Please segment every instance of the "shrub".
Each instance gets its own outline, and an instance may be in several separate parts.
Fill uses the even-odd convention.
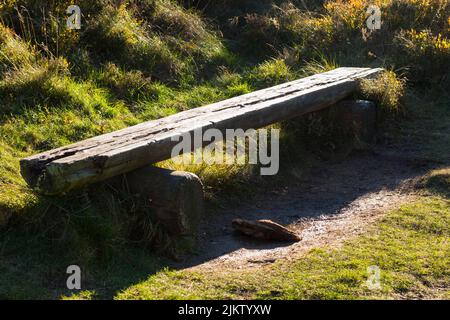
[[[249,14],[245,16],[245,26],[242,31],[239,42],[241,51],[246,54],[255,54],[259,56],[267,57],[269,55],[274,53],[274,48],[279,37],[278,33],[279,31],[279,25],[275,18],[265,15],[260,15],[255,13],[253,14]]]
[[[448,13],[450,9],[450,2],[446,0],[398,0],[396,1],[390,1],[381,12],[386,12],[382,18],[388,29],[393,32],[400,29],[407,30],[414,29],[418,30],[425,29],[430,29],[432,33],[436,34],[440,33],[447,37],[450,31],[448,27]]]
[[[301,38],[295,46],[296,49],[299,53],[299,59],[306,60],[315,59],[322,54],[331,50],[337,39],[336,34],[335,24],[331,17],[326,15],[315,17],[309,14],[304,14],[302,22],[298,27],[297,31],[301,36]]]
[[[278,6],[273,4],[270,10],[264,13],[248,13],[242,19],[236,18],[234,27],[241,30],[237,31],[240,45],[240,50],[247,54],[254,55],[261,58],[266,58],[279,53],[283,48],[294,44],[302,38],[301,33],[299,29],[302,27],[305,16],[297,7],[290,2],[285,2]],[[239,23],[241,19],[244,23]]]
[[[430,30],[425,30],[418,32],[415,30],[401,31],[396,37],[395,41],[399,54],[396,59],[399,63],[409,66],[411,74],[410,80],[414,82],[421,82],[426,84],[444,82],[449,73],[448,68],[450,61],[450,40],[442,36],[441,34],[433,35]]]
[[[364,79],[360,81],[359,93],[363,98],[377,102],[381,109],[386,114],[397,114],[403,111],[401,103],[401,99],[404,93],[405,87],[405,82],[403,79],[399,79],[393,71],[386,71],[374,79]]]
[[[367,1],[361,0],[351,0],[347,1],[341,0],[337,0],[335,1],[327,1],[324,5],[326,11],[332,18],[336,25],[337,30],[340,32],[347,32],[362,29],[365,25],[365,19],[366,9],[368,5]]]

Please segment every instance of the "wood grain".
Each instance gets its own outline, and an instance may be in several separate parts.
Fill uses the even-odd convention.
[[[373,77],[382,71],[382,69],[358,68],[339,68],[334,70],[264,89],[209,105],[182,112],[160,119],[146,122],[117,131],[91,138],[77,143],[38,154],[24,159],[20,161],[22,176],[32,188],[44,194],[59,194],[91,183],[98,182],[117,175],[128,172],[146,165],[170,158],[172,148],[179,142],[171,140],[173,137],[190,134],[197,130],[205,131],[210,128],[216,128],[220,130],[241,128],[245,130],[251,128],[257,129],[284,120],[327,107],[346,97],[356,89],[358,79]]]

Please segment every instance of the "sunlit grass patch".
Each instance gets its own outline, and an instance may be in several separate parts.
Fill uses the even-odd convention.
[[[5,26],[0,22],[0,74],[6,71],[19,68],[24,65],[28,65],[33,64],[36,60],[36,53],[32,47],[25,42],[10,29]]]
[[[61,300],[92,300],[95,298],[96,294],[97,293],[93,290],[85,290],[78,292],[71,295],[61,297]]]
[[[250,84],[256,88],[264,88],[286,82],[294,80],[296,76],[289,66],[281,59],[275,59],[266,61],[257,66],[249,72],[247,78]]]
[[[4,143],[0,139],[0,220],[0,228],[5,225],[12,216],[24,214],[24,209],[37,201],[37,197],[27,187],[19,172],[19,163],[17,159],[25,154],[25,153],[18,151]]]

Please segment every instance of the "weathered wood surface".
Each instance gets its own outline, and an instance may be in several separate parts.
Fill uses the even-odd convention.
[[[189,235],[193,234],[202,215],[204,210],[204,196],[202,183],[198,176],[190,172],[176,171],[150,166],[137,169],[110,179],[105,182],[119,191],[136,196],[145,202],[145,207],[151,208],[156,218],[166,229],[171,235]]]
[[[238,231],[246,235],[254,238],[259,240],[274,241],[289,241],[296,242],[301,241],[302,237],[298,235],[294,232],[283,226],[270,220],[260,220],[252,221],[241,219],[234,219],[232,222],[232,227]]]
[[[332,105],[352,93],[357,88],[357,79],[373,77],[383,69],[357,68],[339,68],[334,70],[265,89],[209,105],[182,112],[160,119],[146,122],[114,132],[102,135],[67,146],[38,154],[21,160],[21,173],[29,185],[43,194],[58,194],[91,183],[97,182],[171,157],[171,150],[179,142],[171,140],[173,137],[190,134],[197,130],[216,128],[220,130],[241,128],[245,130],[251,128],[259,128]]]

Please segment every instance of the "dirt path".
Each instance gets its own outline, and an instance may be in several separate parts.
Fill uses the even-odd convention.
[[[212,215],[207,216],[201,226],[197,253],[188,257],[175,267],[183,269],[251,268],[274,262],[279,259],[286,259],[306,252],[313,248],[326,245],[337,246],[345,240],[361,233],[384,213],[414,198],[414,188],[410,188],[416,179],[435,166],[432,162],[389,150],[379,150],[375,152],[353,155],[339,163],[323,163],[309,174],[307,180],[296,175],[296,170],[292,170],[292,178],[283,186]],[[256,219],[270,219],[289,226],[303,236],[303,240],[295,244],[259,242],[234,233],[230,221],[235,218]]]

